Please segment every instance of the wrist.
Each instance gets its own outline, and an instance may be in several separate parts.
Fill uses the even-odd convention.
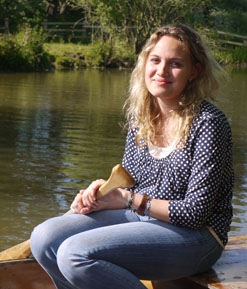
[[[142,216],[149,215],[150,203],[151,199],[148,194],[146,194],[146,193],[142,195],[141,203],[139,205],[138,210],[137,208],[136,213]]]
[[[152,198],[149,195],[145,194],[136,194],[132,191],[130,191],[128,197],[128,202],[126,202],[126,208],[132,210],[138,214],[138,215],[145,216],[149,216],[150,206],[151,208],[151,202]]]
[[[143,196],[142,194],[136,193],[134,195],[134,199],[132,205],[132,210],[136,212],[140,206],[142,202]]]
[[[120,191],[121,197],[122,208],[127,208],[127,205],[129,201],[130,195],[130,191],[125,189],[119,189],[121,188],[117,189]]]

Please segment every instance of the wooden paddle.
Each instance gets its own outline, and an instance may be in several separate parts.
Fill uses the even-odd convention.
[[[99,189],[97,193],[97,198],[99,199],[111,191],[117,188],[123,188],[132,187],[135,183],[135,181],[129,173],[119,164],[115,166],[114,166],[112,170],[111,174],[109,178]],[[0,261],[15,260],[24,259],[30,257],[31,253],[30,246],[30,240],[27,240],[23,242],[5,250],[1,252],[0,253]],[[68,211],[66,214],[69,213]]]

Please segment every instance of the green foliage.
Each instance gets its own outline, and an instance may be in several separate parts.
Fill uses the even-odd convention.
[[[29,57],[19,44],[14,40],[10,38],[7,38],[5,42],[1,43],[0,44],[0,70],[3,71],[21,71],[30,70],[32,65],[31,65]]]
[[[27,28],[23,36],[22,41],[18,40],[18,37],[11,36],[6,36],[3,41],[0,42],[0,71],[37,71],[51,68],[51,64],[54,59],[47,53],[43,49],[44,40],[42,32],[38,29],[33,29]]]
[[[86,67],[86,63],[79,58],[75,56],[58,56],[57,58],[56,56],[55,64],[56,68],[60,70],[69,69],[77,69],[81,68]]]
[[[237,33],[242,34],[247,34],[247,0],[215,0],[212,5],[210,17],[211,21],[211,27],[215,29],[220,29],[229,32]]]
[[[208,20],[208,14],[213,0],[165,0],[137,0],[133,1],[125,0],[89,0],[85,1],[81,0],[77,0],[76,3],[82,7],[85,12],[85,20],[92,25],[98,25],[98,29],[94,34],[94,39],[98,37],[102,41],[120,35],[127,43],[132,44],[135,53],[139,53],[145,41],[156,28],[169,23],[183,23],[193,25],[199,21],[203,26]]]
[[[215,56],[218,62],[224,64],[224,65],[231,64],[236,64],[240,65],[246,63],[247,63],[247,47],[243,48],[238,47],[227,50],[219,50],[215,51]]]
[[[92,43],[87,46],[88,50],[85,54],[83,59],[78,55],[70,56],[66,55],[57,57],[57,64],[68,67],[80,67],[85,65],[113,67],[118,66],[131,66],[146,40],[157,27],[172,23],[183,23],[202,31],[207,28],[211,31],[221,30],[244,35],[247,35],[247,0],[241,0],[130,0],[39,0],[0,0],[0,20],[3,21],[8,16],[12,35],[25,27],[25,33],[20,41],[16,41],[13,37],[8,37],[0,43],[1,57],[8,56],[8,60],[3,62],[5,67],[12,67],[16,69],[45,69],[50,65],[51,59],[44,49],[44,44],[47,40],[41,30],[37,28],[46,16],[58,22],[69,21],[76,23],[84,23],[95,28],[86,32],[87,39],[80,40],[85,44]],[[231,45],[219,44],[218,40],[223,38],[217,34],[205,33],[205,38],[221,62],[236,62],[237,56],[241,62],[246,61],[246,49],[239,47],[234,49]],[[78,42],[66,34],[58,38],[51,39],[61,43]],[[52,14],[47,7],[54,7]],[[225,36],[224,40],[235,41]]]
[[[11,33],[15,33],[19,31],[19,30],[23,24],[28,24],[32,26],[32,27],[40,23],[44,17],[46,13],[46,2],[48,1],[43,0],[39,1],[33,0],[0,0],[0,19],[8,18],[9,20]]]
[[[86,53],[85,54],[85,60],[88,66],[111,67],[129,67],[133,64],[135,60],[133,56],[134,55],[133,51],[129,45],[118,40],[112,41],[114,40],[108,40],[104,42],[98,40],[89,45]]]

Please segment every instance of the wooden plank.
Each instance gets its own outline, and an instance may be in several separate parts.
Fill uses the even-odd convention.
[[[30,258],[30,259],[11,261],[0,262],[0,289],[56,289],[51,280],[45,272],[34,259]],[[206,288],[188,279],[181,279],[174,281],[160,282],[142,281],[145,286],[149,289],[204,289]],[[129,287],[125,289],[130,289]]]
[[[142,280],[142,282],[146,287],[148,289],[204,289],[208,288],[204,286],[187,278],[181,278],[181,279],[170,281],[150,281]]]
[[[56,289],[49,277],[46,273],[37,262],[33,259],[27,259],[23,260],[15,261],[0,262],[0,289]]]
[[[145,281],[145,286],[149,289],[201,289],[205,288],[212,289],[247,289],[247,235],[243,236],[231,236],[225,250],[220,258],[209,272],[208,272],[191,277],[177,280],[169,282],[163,281]]]
[[[247,44],[244,42],[239,42],[224,40],[217,40],[217,42],[222,43],[234,45],[239,46],[247,46]]]
[[[69,29],[51,28],[52,29],[48,29],[47,31],[52,32],[85,32],[85,30],[83,29],[72,29],[74,28]]]
[[[247,40],[247,36],[236,34],[231,33],[227,32],[225,32],[217,30],[216,32],[219,34],[233,37],[238,38],[244,39]]]
[[[78,24],[75,23],[77,22],[51,22],[45,21],[40,23],[43,25],[76,25],[74,26],[78,25],[82,25],[82,23]]]
[[[199,284],[206,286],[211,289],[247,289],[247,235],[242,236],[231,236],[224,252],[221,257],[218,261],[209,272],[195,276],[190,279]]]

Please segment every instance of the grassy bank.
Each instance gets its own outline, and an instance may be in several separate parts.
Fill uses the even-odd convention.
[[[94,43],[87,45],[71,43],[45,43],[44,46],[45,51],[51,55],[53,55],[55,59],[54,65],[56,69],[77,69],[85,67],[105,67],[120,68],[124,67],[127,68],[132,67],[135,61],[136,57],[133,53],[131,48],[126,43],[105,41],[107,42],[95,41]]]
[[[37,31],[30,31],[30,33],[20,34],[16,36],[10,36],[0,39],[0,71],[11,71],[15,72],[24,71],[39,71],[69,69],[79,69],[87,67],[100,67],[131,68],[135,62],[136,58],[131,47],[119,40],[114,42],[97,42],[87,45],[72,43],[47,43],[42,34]],[[247,63],[247,46],[236,47],[230,46],[221,47],[214,44],[211,48],[214,56],[222,65],[230,65],[234,64],[241,65]]]
[[[93,66],[96,67],[102,66],[117,67],[132,67],[135,62],[136,56],[131,55],[130,49],[124,54],[122,50],[118,53],[110,59],[110,56],[108,59],[108,65],[105,65],[104,58],[105,55],[102,52],[99,45],[85,45],[69,43],[67,44],[59,43],[46,43],[44,46],[45,49],[49,54],[54,56],[55,60],[54,64],[57,69],[77,69],[83,67]],[[223,48],[221,48],[214,46],[212,49],[212,53],[218,62],[224,65],[245,65],[247,62],[247,47],[235,47],[231,46]]]
[[[67,44],[61,43],[45,43],[44,46],[45,52],[46,50],[49,54],[54,56],[54,60],[53,64],[55,69],[78,69],[87,66],[85,60],[85,56],[88,50],[86,46],[78,44],[68,43]]]

